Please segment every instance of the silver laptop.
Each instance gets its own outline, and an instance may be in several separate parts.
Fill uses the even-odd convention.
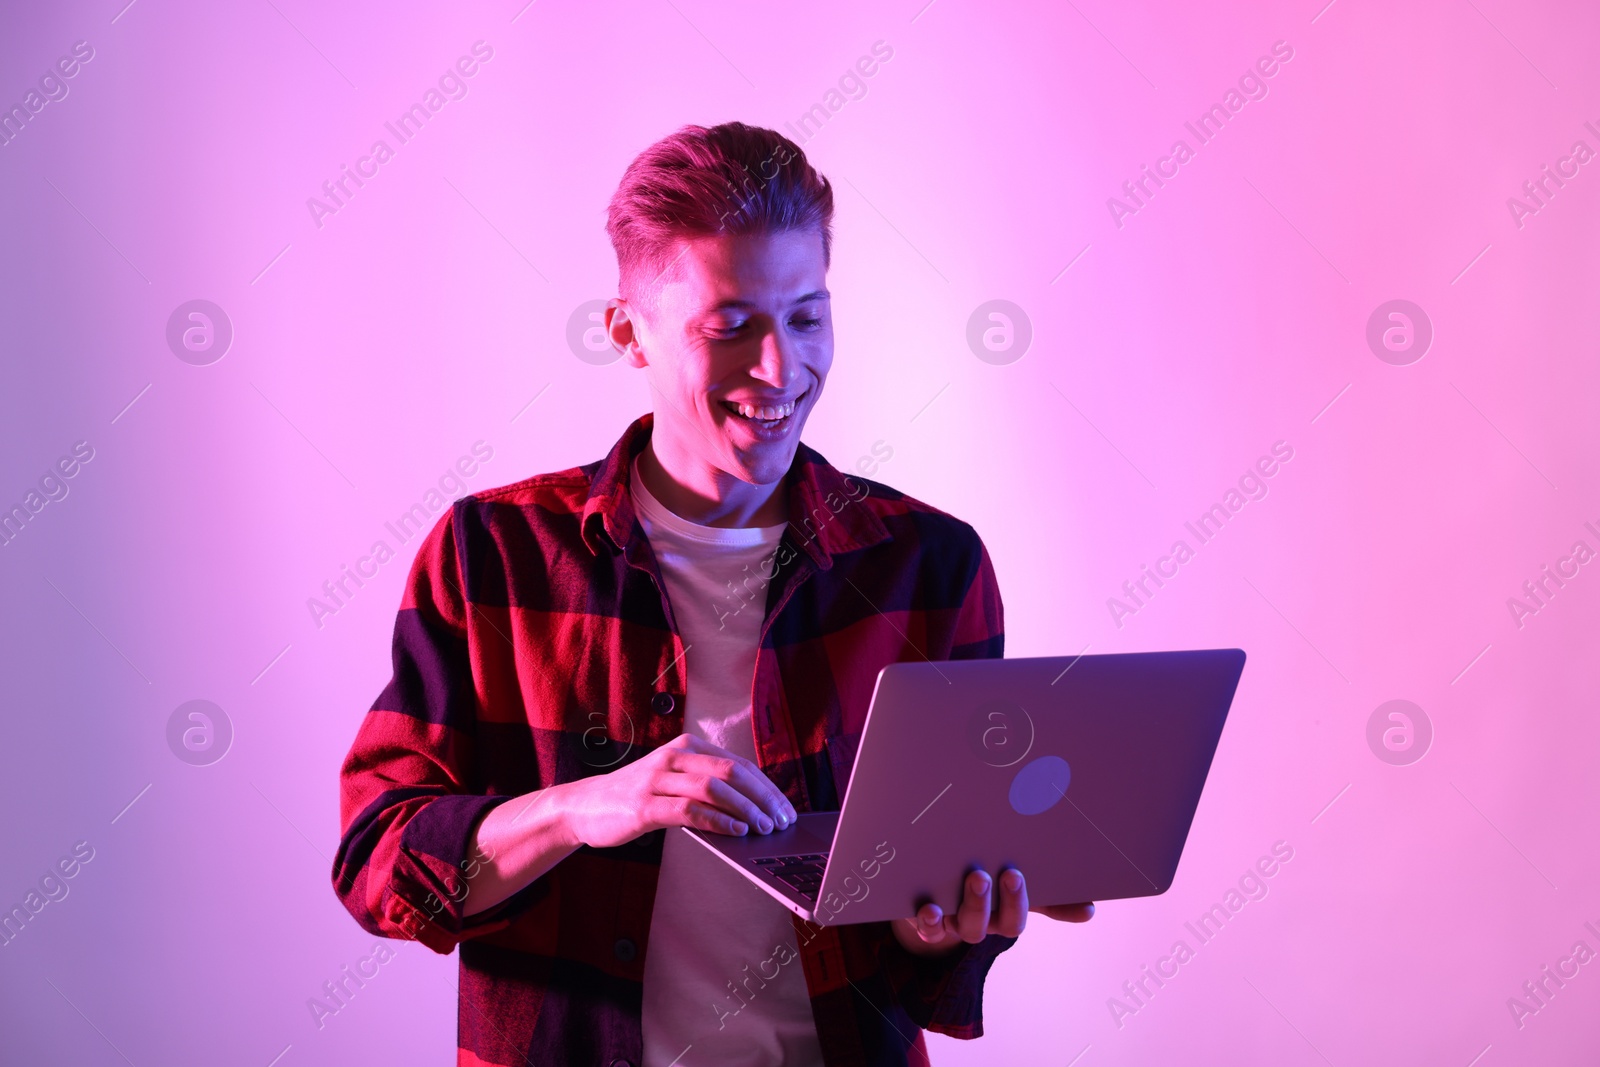
[[[788,830],[738,837],[684,829],[801,918],[823,925],[872,922],[913,916],[925,901],[955,912],[966,872],[981,868],[993,876],[1013,865],[1026,875],[1030,906],[1064,904],[1161,894],[1170,888],[1246,656],[1241,649],[893,663],[879,673],[841,811],[802,814]]]

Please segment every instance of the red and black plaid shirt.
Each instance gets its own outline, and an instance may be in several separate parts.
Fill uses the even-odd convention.
[[[687,665],[660,571],[631,501],[629,464],[650,438],[652,415],[634,421],[604,460],[463,498],[430,532],[413,564],[393,634],[393,677],[367,714],[341,771],[341,839],[332,874],[336,892],[364,929],[387,937],[412,938],[444,954],[460,944],[458,1065],[640,1064],[644,962],[665,830],[614,848],[582,847],[507,901],[467,918],[473,830],[487,811],[519,794],[609,771],[682,733]],[[1002,656],[1002,604],[991,560],[972,526],[878,483],[843,474],[802,443],[786,480],[790,518],[769,584],[751,700],[758,764],[800,812],[837,810],[845,791],[877,672],[891,662]],[[835,1067],[926,1063],[921,1028],[961,1038],[980,1037],[982,986],[991,963],[1015,940],[995,935],[936,959],[914,956],[900,947],[887,923],[819,927],[795,920],[797,940],[824,1060]]]

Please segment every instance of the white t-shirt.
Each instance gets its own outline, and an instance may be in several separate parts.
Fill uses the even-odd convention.
[[[642,1024],[645,1067],[822,1065],[821,1051],[789,912],[679,829],[667,831],[644,966]],[[751,694],[773,556],[785,527],[713,528],[692,523],[669,511],[645,489],[635,460],[632,471],[633,502],[664,576],[669,600],[684,643],[688,680],[684,731],[756,762]]]

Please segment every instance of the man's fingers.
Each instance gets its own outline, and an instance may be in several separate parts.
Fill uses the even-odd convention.
[[[689,776],[703,782],[707,800],[716,806],[748,823],[761,834],[771,833],[776,827],[775,820],[754,801],[734,786],[714,776]]]
[[[656,798],[668,817],[660,821],[669,826],[682,825],[705,831],[735,836],[745,836],[749,830],[748,824],[724,811],[693,798],[672,796],[661,796]]]
[[[923,942],[936,944],[944,940],[947,935],[946,925],[942,909],[932,903],[928,903],[919,908],[916,918],[917,933]]]
[[[652,788],[657,795],[692,800],[714,809],[742,822],[760,833],[770,833],[773,828],[772,821],[750,800],[731,786],[714,776],[693,771],[669,772],[656,777]]]
[[[999,904],[996,918],[991,931],[1009,937],[1019,937],[1025,928],[1028,909],[1027,888],[1021,872],[1015,868],[1010,868],[1001,873],[999,880]]]
[[[780,829],[793,825],[796,819],[794,808],[780,790],[753,764],[734,754],[697,738],[667,762],[666,767],[668,771],[716,778],[736,790],[764,813]]]
[[[1058,921],[1085,922],[1092,918],[1095,913],[1095,906],[1093,902],[1076,904],[1048,906],[1041,906],[1029,909]]]
[[[779,829],[793,826],[797,814],[785,796],[756,765],[736,757],[729,783],[757,804]]]
[[[969,873],[965,879],[963,899],[956,917],[956,927],[960,937],[968,943],[977,943],[986,936],[991,912],[991,892],[992,882],[987,873],[980,870]]]

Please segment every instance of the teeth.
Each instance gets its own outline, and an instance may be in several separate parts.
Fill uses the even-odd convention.
[[[775,407],[765,406],[758,407],[750,404],[741,404],[735,405],[739,413],[744,417],[766,421],[772,421],[787,417],[795,411],[795,402],[791,401],[783,405]]]

